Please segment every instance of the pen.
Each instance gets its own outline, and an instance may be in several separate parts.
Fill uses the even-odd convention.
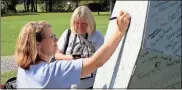
[[[108,20],[112,20],[117,19],[117,17],[112,17]],[[128,28],[129,30],[130,24],[129,22]],[[131,18],[130,19],[131,21]],[[127,29],[127,31],[128,31],[128,30]]]
[[[111,20],[118,19],[116,18],[118,17],[113,17],[108,20]]]

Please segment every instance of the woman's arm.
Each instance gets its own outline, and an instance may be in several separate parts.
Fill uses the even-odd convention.
[[[112,36],[111,39],[107,41],[96,51],[92,57],[88,58],[87,57],[84,61],[83,59],[83,65],[81,75],[81,77],[83,77],[93,72],[98,68],[104,64],[104,63],[108,61],[108,60],[114,52],[121,39],[125,33],[128,27],[128,25],[130,21],[130,17],[126,12],[125,14],[122,10],[120,13],[120,14],[117,19],[117,25],[118,27],[116,31]]]
[[[64,55],[62,51],[58,50],[57,51],[55,54],[55,59],[58,60],[73,60],[73,59],[72,55]]]

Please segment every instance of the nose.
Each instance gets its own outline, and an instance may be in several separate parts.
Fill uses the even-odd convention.
[[[83,27],[82,26],[80,22],[79,24],[79,28]]]
[[[78,26],[79,30],[80,29],[83,27],[82,23],[79,23]]]

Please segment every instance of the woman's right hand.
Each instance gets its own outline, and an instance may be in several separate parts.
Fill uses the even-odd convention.
[[[74,59],[72,55],[64,55],[62,51],[58,50],[57,51],[55,54],[55,59],[58,60],[73,60]]]
[[[119,32],[124,33],[122,32],[126,32],[127,29],[130,21],[130,15],[126,12],[120,11],[120,14],[117,18],[117,25]]]

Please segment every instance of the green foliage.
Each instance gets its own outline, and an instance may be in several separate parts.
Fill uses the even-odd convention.
[[[7,13],[8,9],[8,7],[4,4],[6,3],[1,3],[1,14],[3,14]]]
[[[9,12],[9,11],[12,12],[12,11],[16,13],[16,5],[17,5],[19,0],[2,0],[1,2],[1,6],[3,9],[3,11],[1,11],[3,14]],[[2,7],[2,5],[3,5],[3,6]]]

